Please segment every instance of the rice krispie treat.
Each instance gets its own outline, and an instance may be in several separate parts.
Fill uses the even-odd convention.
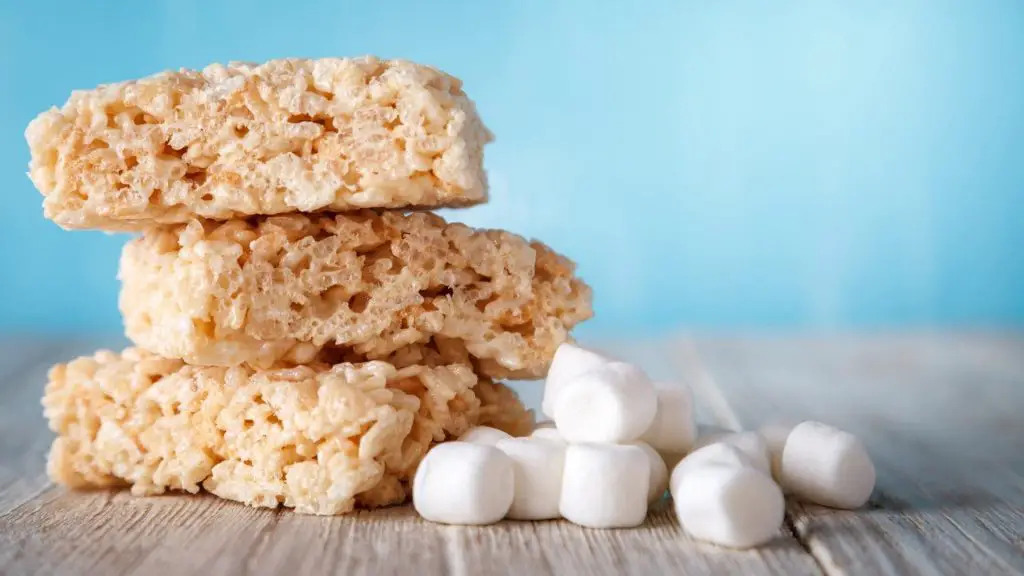
[[[148,495],[174,490],[196,493],[201,487],[218,496],[253,506],[274,507],[281,505],[309,514],[342,514],[356,507],[372,508],[404,502],[418,462],[432,444],[458,436],[474,424],[495,426],[517,436],[529,433],[533,419],[509,388],[476,377],[468,366],[396,368],[384,362],[308,366],[259,371],[244,367],[196,367],[131,348],[119,353],[104,351],[52,367],[42,404],[51,429],[58,434],[49,454],[48,473],[54,481],[74,488],[130,485],[133,494]]]
[[[482,164],[483,146],[492,139],[457,79],[434,69],[404,61],[365,57],[352,59],[274,60],[258,65],[245,63],[213,64],[200,71],[184,69],[73,93],[62,109],[52,108],[32,121],[25,132],[31,150],[30,177],[44,196],[44,214],[67,229],[139,230],[154,223],[181,223],[197,216],[219,219],[291,212],[342,211],[361,208],[450,207],[476,204],[486,200],[487,184]]]
[[[204,221],[153,229],[127,244],[121,257],[121,307],[128,336],[141,347],[167,357],[181,358],[190,364],[228,366],[244,363],[256,366],[384,359],[399,365],[471,363],[478,374],[495,378],[542,378],[558,345],[567,340],[570,328],[591,316],[590,289],[573,275],[574,264],[543,245],[503,231],[472,229],[461,224],[449,224],[434,214],[363,211],[336,215],[291,215],[222,222]]]

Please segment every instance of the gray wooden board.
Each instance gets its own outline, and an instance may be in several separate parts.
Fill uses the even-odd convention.
[[[54,360],[60,357],[67,347],[58,344],[32,340],[5,338],[0,341],[3,351],[0,355],[0,470],[0,514],[36,494],[46,487],[45,468],[45,454],[51,439],[41,415],[40,400],[47,370]]]
[[[788,525],[769,546],[741,553],[695,542],[679,529],[665,500],[654,507],[645,526],[635,530],[591,531],[563,522],[508,522],[480,528],[438,526],[424,523],[407,507],[326,519],[251,508],[203,495],[138,498],[115,491],[68,492],[45,481],[45,452],[51,437],[40,414],[39,399],[49,365],[98,348],[119,346],[120,340],[57,342],[20,341],[4,348],[0,360],[0,574],[306,574],[329,573],[360,574],[711,574],[1010,573],[1021,568],[1021,421],[1015,417],[1024,406],[1024,348],[1018,338],[944,337],[831,341],[659,340],[597,343],[622,358],[640,363],[654,378],[684,381],[694,386],[702,419],[730,427],[749,426],[774,417],[789,419],[816,417],[862,433],[879,466],[879,491],[870,510],[845,513],[791,503]],[[533,406],[539,402],[539,383],[518,383],[517,387]],[[800,392],[824,379],[830,382],[831,392]],[[900,442],[887,442],[887,433],[902,433]],[[955,426],[972,427],[967,436],[957,434]]]
[[[847,429],[862,437],[879,471],[876,491],[867,511],[843,512],[791,502],[788,516],[798,535],[830,574],[1024,574],[1024,339],[1018,336],[937,334],[850,338],[780,339],[763,338],[682,340],[669,347],[678,351],[695,350],[703,372],[742,426],[749,428],[772,422],[790,423],[813,418]]]

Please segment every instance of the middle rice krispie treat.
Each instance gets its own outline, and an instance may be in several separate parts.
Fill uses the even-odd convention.
[[[119,275],[123,283],[120,302],[128,336],[141,348],[198,365],[225,366],[244,364],[262,368],[273,365],[384,359],[397,365],[470,363],[481,376],[496,378],[542,378],[558,345],[567,340],[571,328],[592,315],[589,288],[573,274],[574,264],[543,245],[503,231],[472,229],[460,224],[449,224],[434,214],[363,211],[336,215],[290,215],[224,222],[196,221],[183,225],[151,229],[125,246]]]
[[[196,493],[201,487],[218,496],[255,506],[274,507],[281,505],[309,514],[342,514],[356,507],[369,508],[401,503],[408,496],[408,484],[422,456],[433,443],[456,437],[475,425],[489,425],[518,436],[529,433],[533,419],[509,388],[475,376],[466,365],[396,368],[384,362],[306,366],[260,371],[245,367],[196,367],[131,348],[119,354],[105,350],[52,368],[43,401],[45,415],[57,437],[50,451],[48,473],[54,481],[72,487],[131,486],[133,494],[146,495],[178,490]]]

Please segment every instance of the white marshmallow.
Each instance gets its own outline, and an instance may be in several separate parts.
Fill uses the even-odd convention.
[[[762,436],[768,449],[771,462],[771,474],[776,481],[781,481],[781,469],[782,455],[786,440],[792,428],[784,425],[765,425],[758,429],[758,433]]]
[[[771,461],[768,447],[766,442],[760,434],[750,431],[744,432],[716,433],[699,438],[694,447],[698,449],[714,443],[723,443],[731,445],[740,450],[748,459],[751,465],[767,475],[771,475]]]
[[[642,435],[641,439],[659,452],[684,453],[690,450],[697,436],[697,428],[694,416],[694,405],[692,391],[684,384],[655,383],[657,402],[656,414],[647,431]]]
[[[593,442],[624,443],[635,441],[647,430],[655,415],[657,408],[657,399],[653,384],[639,368],[629,364],[616,362],[607,364],[578,376],[562,384],[555,403],[555,421],[557,429],[568,442]]]
[[[793,494],[807,501],[836,508],[855,509],[865,504],[870,496],[876,480],[876,472],[872,462],[863,445],[854,435],[818,422],[804,422],[794,427],[787,438],[782,456],[781,483]]]
[[[616,528],[633,527],[642,523],[646,515],[650,468],[647,456],[641,448],[631,445],[581,443],[569,445],[566,452],[562,491],[559,509],[562,516],[573,523],[592,528]]]
[[[500,441],[512,438],[511,435],[501,430],[485,426],[478,426],[470,429],[459,437],[457,441],[494,446]]]
[[[664,494],[668,487],[668,470],[666,464],[659,453],[653,448],[645,442],[636,442],[632,444],[637,446],[644,451],[650,465],[649,487],[648,494],[648,504],[652,503],[660,499]]]
[[[691,470],[711,465],[729,466],[739,468],[756,468],[747,456],[734,445],[719,442],[710,444],[696,450],[685,457],[674,466],[670,478],[670,490],[674,495],[683,477]]]
[[[537,428],[531,433],[530,437],[533,438],[565,443],[565,440],[556,428]]]
[[[555,399],[562,385],[577,376],[611,362],[611,360],[597,353],[569,343],[563,343],[557,349],[553,357],[545,382],[542,401],[542,413],[550,418],[554,418]]]
[[[678,485],[673,487],[674,507],[681,526],[694,538],[733,548],[746,548],[767,542],[777,535],[784,518],[784,499],[781,491],[771,478],[752,468],[708,463],[695,467],[684,475]]]
[[[501,520],[508,512],[514,499],[514,466],[512,460],[503,452],[493,446],[462,442],[449,442],[437,445],[426,454],[417,469],[413,483],[413,503],[416,510],[422,517],[430,521],[448,524],[477,525],[491,524]]]
[[[558,518],[566,447],[566,443],[532,438],[512,438],[499,441],[496,447],[506,453],[514,462],[515,485],[515,496],[507,515],[511,519],[538,520]]]

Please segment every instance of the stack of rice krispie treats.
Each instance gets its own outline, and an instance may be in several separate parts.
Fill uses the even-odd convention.
[[[137,347],[118,352],[102,351],[52,368],[42,402],[55,438],[49,457],[48,472],[56,482],[73,487],[129,486],[138,495],[201,490],[254,506],[287,506],[304,513],[335,514],[404,502],[415,468],[428,448],[481,424],[519,435],[529,433],[533,418],[510,389],[495,380],[543,378],[554,353],[575,325],[591,316],[590,289],[574,275],[574,263],[543,245],[501,230],[478,230],[446,221],[427,209],[476,205],[488,200],[482,149],[492,138],[457,79],[424,65],[368,58],[272,61],[260,65],[236,63],[172,72],[73,93],[65,105],[40,114],[25,131],[31,150],[30,178],[44,196],[44,214],[64,228],[138,232],[122,252],[120,306],[127,334]]]

